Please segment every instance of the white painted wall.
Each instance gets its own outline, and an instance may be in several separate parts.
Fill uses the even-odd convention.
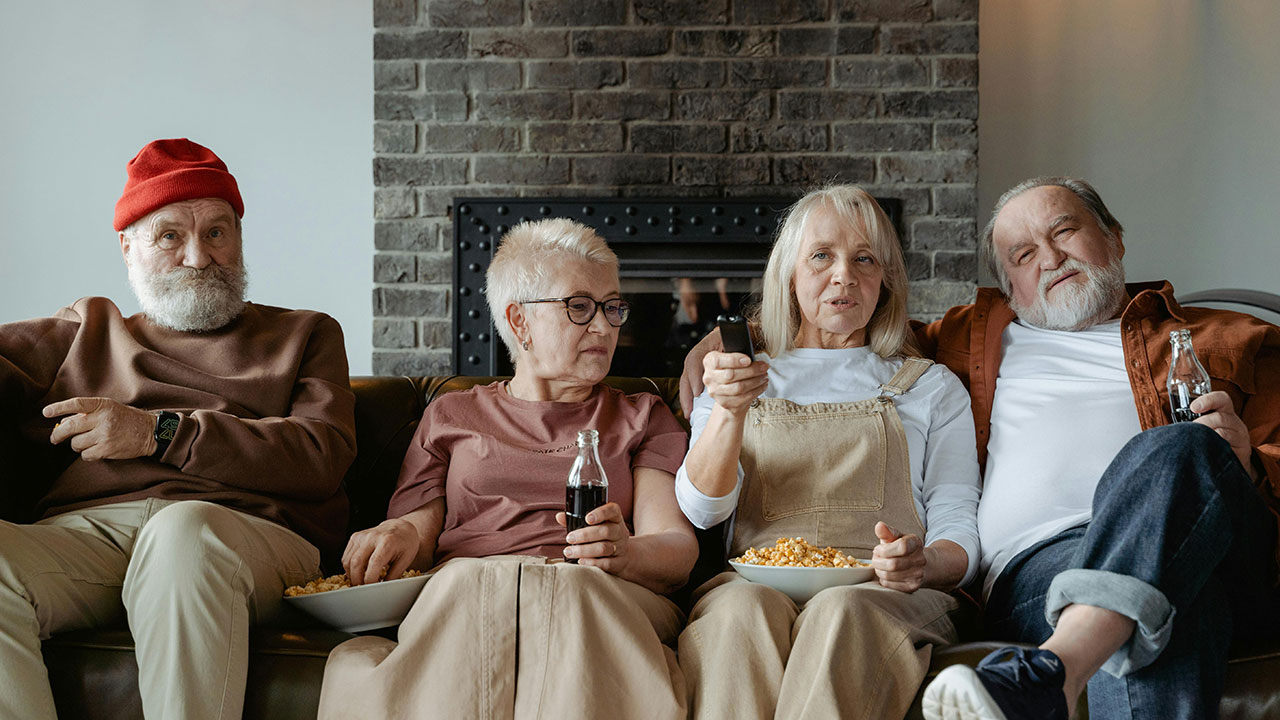
[[[372,209],[371,146],[372,110],[372,3],[346,0],[117,0],[113,2],[5,2],[0,8],[0,147],[0,323],[46,315],[84,295],[110,296],[128,313],[137,311],[111,224],[114,205],[124,185],[126,163],[148,141],[162,137],[188,137],[216,151],[236,177],[245,203],[245,255],[250,277],[249,298],[260,303],[320,310],[337,317],[344,329],[353,374],[371,372]]]
[[[1262,0],[980,0],[979,228],[999,194],[1021,179],[1039,174],[1073,174],[1091,180],[1125,228],[1126,268],[1129,279],[1169,278],[1180,293],[1219,287],[1242,287],[1280,293],[1280,42],[1280,2]]]

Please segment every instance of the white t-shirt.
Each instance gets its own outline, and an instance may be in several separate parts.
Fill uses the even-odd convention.
[[[970,581],[977,571],[979,554],[976,512],[980,490],[973,423],[968,393],[955,375],[942,365],[933,365],[906,394],[893,399],[907,438],[913,495],[917,511],[926,528],[925,544],[944,539],[958,543],[968,554],[969,565],[962,584]],[[879,396],[879,385],[888,382],[903,364],[902,359],[885,360],[866,347],[833,350],[798,348],[772,359],[761,353],[756,358],[770,362],[769,383],[761,397],[787,399],[799,404],[859,401]],[[743,470],[739,464],[737,487],[725,497],[709,497],[698,490],[690,480],[683,464],[676,475],[676,496],[683,511],[696,526],[707,529],[733,515],[743,483]],[[691,418],[691,447],[697,442],[710,417],[714,402],[705,392],[695,400]]]
[[[1027,548],[1062,531],[1090,521],[1093,494],[1102,475],[1120,449],[1141,430],[1124,359],[1119,319],[1081,331],[1052,331],[1012,322],[1002,334],[1003,352],[993,400],[991,430],[978,522],[983,547],[984,598],[1009,560]]]

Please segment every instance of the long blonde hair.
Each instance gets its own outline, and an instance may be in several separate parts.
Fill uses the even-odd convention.
[[[793,348],[802,320],[793,285],[796,261],[813,210],[825,207],[833,211],[837,217],[865,236],[884,272],[879,300],[867,327],[869,347],[881,357],[921,356],[907,319],[908,280],[900,244],[892,224],[873,197],[855,185],[833,185],[809,192],[787,210],[768,260],[760,305],[751,313],[760,326],[765,352],[773,358]]]

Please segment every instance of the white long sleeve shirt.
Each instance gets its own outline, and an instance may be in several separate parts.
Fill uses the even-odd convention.
[[[974,428],[967,391],[953,373],[941,365],[933,365],[907,393],[894,399],[907,438],[913,495],[917,511],[926,528],[925,545],[945,539],[956,543],[967,552],[968,565],[962,584],[967,584],[976,574],[980,557],[976,515],[981,486],[976,454]],[[770,362],[769,383],[761,397],[786,399],[799,404],[859,401],[879,396],[879,385],[888,382],[902,365],[902,359],[883,359],[866,347],[831,350],[798,347],[774,359],[760,353],[756,358]],[[709,497],[698,490],[688,476],[687,465],[682,465],[676,475],[676,496],[683,511],[695,526],[706,529],[733,516],[743,484],[743,470],[739,463],[737,485],[727,496]],[[714,402],[705,392],[696,398],[691,416],[691,447],[696,444],[710,417]]]

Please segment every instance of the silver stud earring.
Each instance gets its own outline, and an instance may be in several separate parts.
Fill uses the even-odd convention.
[[[526,340],[521,342],[521,346],[523,350],[527,351],[530,349],[530,345],[529,341]]]

